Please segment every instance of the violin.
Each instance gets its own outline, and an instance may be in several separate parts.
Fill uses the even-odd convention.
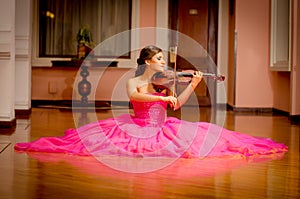
[[[202,73],[204,78],[205,77],[211,78],[218,81],[223,81],[225,80],[225,76],[223,75],[219,75],[212,73]],[[191,78],[193,77],[193,73],[187,72],[176,72],[177,77],[191,77]]]
[[[160,77],[165,76],[165,78],[169,78],[170,79],[174,78],[187,77],[192,78],[195,71],[193,70],[187,70],[178,72],[177,70],[176,75],[175,77],[174,72],[175,71],[170,70],[165,70],[167,71],[161,72]],[[212,73],[202,73],[203,75],[203,77],[212,78],[214,80],[220,81],[224,81],[225,80],[225,76],[223,75],[219,75]],[[158,75],[156,74],[156,76],[160,76]]]
[[[163,72],[158,72],[153,75],[151,80],[153,86],[156,91],[160,92],[165,89],[170,87],[171,84],[172,86],[176,78],[176,81],[186,83],[191,81],[191,77],[192,78],[195,71],[191,70],[182,71],[180,72],[176,72],[176,76],[174,75],[174,71],[168,70],[167,70]],[[219,81],[223,81],[225,80],[225,76],[223,75],[219,75],[212,73],[202,73],[203,75],[203,77],[211,78],[214,80]]]

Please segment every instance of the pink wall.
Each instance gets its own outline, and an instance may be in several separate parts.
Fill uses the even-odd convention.
[[[270,11],[269,4],[269,0],[240,0],[236,2],[236,17],[237,43],[237,57],[236,74],[237,72],[236,81],[236,107],[272,107],[273,103],[272,80],[268,65],[269,65],[269,17]]]
[[[288,110],[289,104],[289,79],[284,76],[277,75],[276,72],[271,72],[269,68],[269,49],[270,33],[269,29],[270,23],[270,0],[240,0],[236,2],[236,19],[237,43],[236,90],[236,107],[249,107],[270,108],[274,107],[274,93],[278,88],[274,86],[279,84],[277,83],[284,80],[284,83],[280,85],[279,89],[286,95],[280,101],[275,101],[280,104],[280,109]]]
[[[74,85],[77,92],[77,84],[82,78],[79,74],[80,70],[79,68],[63,67],[34,67],[32,70],[32,100],[72,100],[72,97]],[[133,76],[133,69],[125,68],[109,68],[103,69],[101,68],[89,69],[90,74],[87,78],[92,84],[92,86],[97,86],[92,88],[91,93],[88,97],[89,100],[104,101],[128,101],[128,98],[125,87],[126,82],[129,77]],[[76,94],[73,99],[77,100],[81,99],[80,95]]]
[[[156,25],[156,0],[140,0],[140,27],[155,27]]]
[[[273,109],[274,108],[284,111],[289,112],[290,108],[290,72],[272,72],[273,74],[274,81],[273,81],[274,101]]]
[[[140,28],[151,27],[155,27],[156,25],[156,0],[140,0]],[[156,38],[156,33],[154,29],[152,30],[141,31],[140,38],[140,46],[143,46],[151,44],[155,44]]]

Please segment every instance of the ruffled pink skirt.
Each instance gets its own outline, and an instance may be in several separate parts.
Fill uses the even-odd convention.
[[[287,146],[281,143],[278,143],[268,138],[255,137],[245,134],[228,130],[219,126],[210,123],[202,122],[191,122],[185,121],[172,117],[168,117],[160,124],[152,124],[144,119],[134,117],[128,114],[124,114],[117,117],[91,123],[76,129],[67,129],[62,137],[44,137],[32,142],[22,143],[17,143],[14,150],[21,151],[36,152],[65,153],[86,156],[99,156],[103,155],[126,156],[149,157],[181,157],[188,158],[211,157],[236,156],[244,156],[265,155],[284,152],[288,150]]]

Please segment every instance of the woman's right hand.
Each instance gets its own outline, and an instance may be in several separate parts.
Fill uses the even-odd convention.
[[[167,102],[171,107],[172,108],[176,107],[177,105],[177,101],[178,101],[176,97],[170,96],[164,96],[166,97],[162,97],[162,101]]]

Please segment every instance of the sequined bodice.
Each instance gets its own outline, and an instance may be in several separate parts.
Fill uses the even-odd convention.
[[[144,119],[145,122],[149,123],[158,124],[165,121],[166,115],[167,103],[165,102],[160,101],[158,102],[145,102],[131,101],[133,108],[135,117],[137,118]],[[160,95],[164,96],[164,94],[160,93],[155,93],[150,95]]]

